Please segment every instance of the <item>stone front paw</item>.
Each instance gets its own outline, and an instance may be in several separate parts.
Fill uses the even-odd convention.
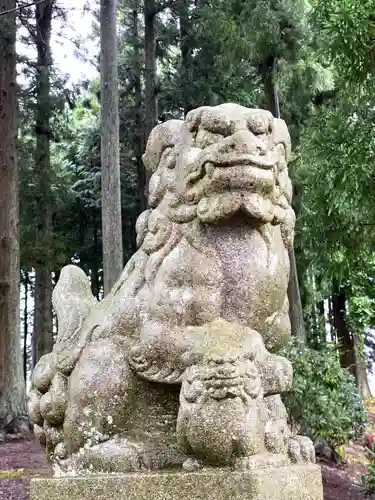
[[[314,446],[312,442],[308,437],[302,436],[295,436],[289,440],[289,447],[288,451],[290,459],[294,463],[315,463],[315,450]]]
[[[65,466],[81,472],[90,471],[94,472],[98,471],[106,473],[122,472],[135,472],[137,471],[151,469],[152,465],[148,456],[141,444],[126,440],[120,440],[118,437],[92,446],[86,445],[83,447],[66,462]]]
[[[83,473],[87,471],[106,473],[124,473],[151,470],[174,466],[181,466],[186,457],[171,447],[152,442],[146,443],[121,437],[115,437],[107,441],[90,447],[86,446],[80,449],[65,465]]]
[[[50,386],[52,380],[57,370],[58,356],[56,353],[52,352],[41,357],[34,369],[32,376],[32,388],[39,392],[43,394],[47,392]]]
[[[49,424],[53,426],[58,426],[63,424],[64,418],[68,403],[68,379],[63,375],[59,373],[56,373],[52,380],[49,391],[42,396],[40,400],[40,413],[44,420]]]

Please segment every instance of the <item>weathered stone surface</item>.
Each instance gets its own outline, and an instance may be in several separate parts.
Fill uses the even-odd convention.
[[[58,316],[59,331],[53,352],[40,360],[33,373],[29,412],[36,432],[51,458],[59,461],[62,471],[119,473],[177,468],[185,473],[72,479],[33,484],[41,492],[43,483],[53,499],[52,489],[60,486],[70,500],[78,497],[80,487],[85,500],[90,489],[118,499],[124,486],[133,498],[202,498],[301,499],[321,499],[319,471],[307,465],[315,461],[313,444],[307,437],[291,435],[280,394],[292,386],[292,366],[276,352],[290,335],[287,292],[289,273],[288,249],[293,245],[294,213],[291,207],[292,188],[287,169],[291,141],[285,123],[264,110],[248,109],[231,103],[191,111],[185,120],[172,120],[157,126],[150,135],[143,161],[152,174],[149,191],[149,209],[139,216],[136,226],[139,249],[130,260],[113,290],[99,303],[92,297],[88,278],[77,266],[64,267],[53,297]],[[229,465],[236,473],[220,468]],[[193,480],[198,482],[198,489],[192,488]]]
[[[100,475],[77,478],[33,479],[31,483],[30,500],[109,500],[186,500],[323,500],[323,495],[320,468],[314,465],[284,467],[276,469],[263,469],[251,472],[235,472],[225,468],[206,469],[198,472],[138,473],[122,475]]]

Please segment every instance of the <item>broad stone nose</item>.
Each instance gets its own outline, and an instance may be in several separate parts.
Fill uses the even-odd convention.
[[[218,145],[218,152],[225,155],[232,154],[237,156],[244,155],[253,155],[255,154],[263,156],[269,152],[269,147],[267,142],[256,136],[248,130],[239,130],[222,140]]]

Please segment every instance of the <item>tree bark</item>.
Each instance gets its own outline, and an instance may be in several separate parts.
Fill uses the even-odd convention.
[[[189,18],[189,0],[179,0],[180,49],[181,53],[181,72],[182,86],[181,88],[182,92],[184,115],[186,118],[187,113],[192,110],[194,106],[192,102],[191,92],[192,80],[192,49],[189,36],[191,24]]]
[[[298,338],[305,344],[307,340],[307,337],[303,314],[298,278],[294,248],[290,248],[289,252],[290,270],[290,274],[288,286],[289,313],[292,335]],[[274,55],[262,62],[261,69],[261,73],[263,81],[265,106],[276,118],[280,118],[280,107],[276,79],[278,64],[278,59]]]
[[[332,298],[332,303],[333,325],[337,335],[337,339],[340,345],[340,363],[343,368],[347,368],[356,377],[356,367],[355,350],[354,339],[349,329],[346,319],[346,295],[345,290],[336,283],[334,283],[333,288],[334,292]]]
[[[134,0],[133,4],[132,17],[133,39],[133,56],[134,54],[133,66],[135,82],[135,112],[136,130],[134,148],[136,158],[138,182],[139,206],[139,213],[143,212],[147,207],[147,184],[146,171],[142,160],[142,156],[144,149],[144,135],[142,113],[142,94],[141,71],[141,59],[139,39],[138,17],[139,13],[139,0]]]
[[[19,299],[20,299],[19,281],[20,275],[19,252],[19,183],[16,146],[17,130],[16,67],[16,13],[12,11],[8,14],[0,17],[0,135],[1,139],[0,150],[0,305],[0,429],[11,430],[17,428],[19,420],[25,416],[25,389],[21,348]],[[16,0],[0,0],[0,11],[16,9]]]
[[[38,361],[42,356],[51,352],[53,348],[53,324],[52,301],[52,278],[50,269],[38,267],[35,271],[35,281],[34,288],[35,292],[34,309],[34,317],[32,347],[32,365],[34,368]]]
[[[357,388],[362,397],[367,398],[371,398],[372,396],[368,381],[367,363],[363,352],[360,352],[357,340],[350,330],[347,322],[346,309],[346,304],[347,298],[345,289],[334,281],[333,285],[332,306],[332,325],[336,334],[337,341],[339,342],[340,363],[342,367],[348,369],[355,378]]]
[[[51,252],[53,241],[52,212],[53,208],[52,193],[52,171],[50,147],[51,135],[51,118],[52,112],[51,103],[50,72],[52,63],[51,44],[51,29],[54,0],[49,0],[35,5],[35,18],[36,22],[35,39],[38,58],[37,62],[36,85],[37,101],[35,123],[36,142],[35,161],[35,174],[37,185],[38,228],[36,245],[38,249],[38,253],[35,268],[35,293],[34,320],[32,340],[32,365],[34,366],[43,355],[52,351],[53,345],[52,300],[52,259]]]
[[[288,287],[289,311],[289,316],[290,318],[292,335],[295,336],[304,343],[306,343],[307,337],[303,315],[303,311],[301,302],[299,284],[296,263],[294,248],[289,250],[290,272]]]
[[[317,308],[318,316],[321,318],[325,318],[324,301],[322,300],[318,302],[316,308]]]
[[[119,146],[119,114],[118,91],[118,64],[117,59],[118,55],[116,23],[116,14],[117,0],[100,0],[100,32],[101,54],[100,60],[101,66],[101,128],[102,218],[103,268],[104,294],[108,294],[122,272],[123,264],[121,206],[121,192]]]
[[[27,374],[28,348],[27,350],[28,342],[28,317],[29,313],[28,306],[29,282],[29,275],[28,271],[25,271],[24,282],[24,303],[23,326],[23,362],[24,380],[27,381]]]
[[[91,287],[92,293],[99,301],[100,297],[100,290],[99,269],[99,265],[98,256],[100,252],[98,233],[99,230],[96,218],[94,215],[93,224],[93,253],[91,259]]]
[[[155,22],[157,12],[155,2],[155,0],[144,0],[144,18],[145,40],[144,46],[145,62],[145,128],[144,132],[145,138],[145,145],[152,130],[158,123],[158,103],[156,87],[156,71],[157,67],[156,60],[156,45]],[[148,194],[148,185],[150,177],[150,172],[146,171],[146,190]]]
[[[279,103],[278,90],[276,81],[276,77],[278,69],[278,60],[276,56],[271,56],[263,61],[261,67],[261,72],[264,88],[264,98],[265,108],[272,112],[272,113],[276,118],[280,118],[280,108]]]

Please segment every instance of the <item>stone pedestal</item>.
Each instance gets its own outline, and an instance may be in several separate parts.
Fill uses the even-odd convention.
[[[32,479],[31,484],[31,500],[229,500],[323,500],[323,491],[320,467],[313,465],[296,465],[287,467],[260,469],[253,471],[233,471],[229,469],[206,469],[196,472],[183,472],[179,471],[98,475],[89,475],[84,477],[46,478]]]

